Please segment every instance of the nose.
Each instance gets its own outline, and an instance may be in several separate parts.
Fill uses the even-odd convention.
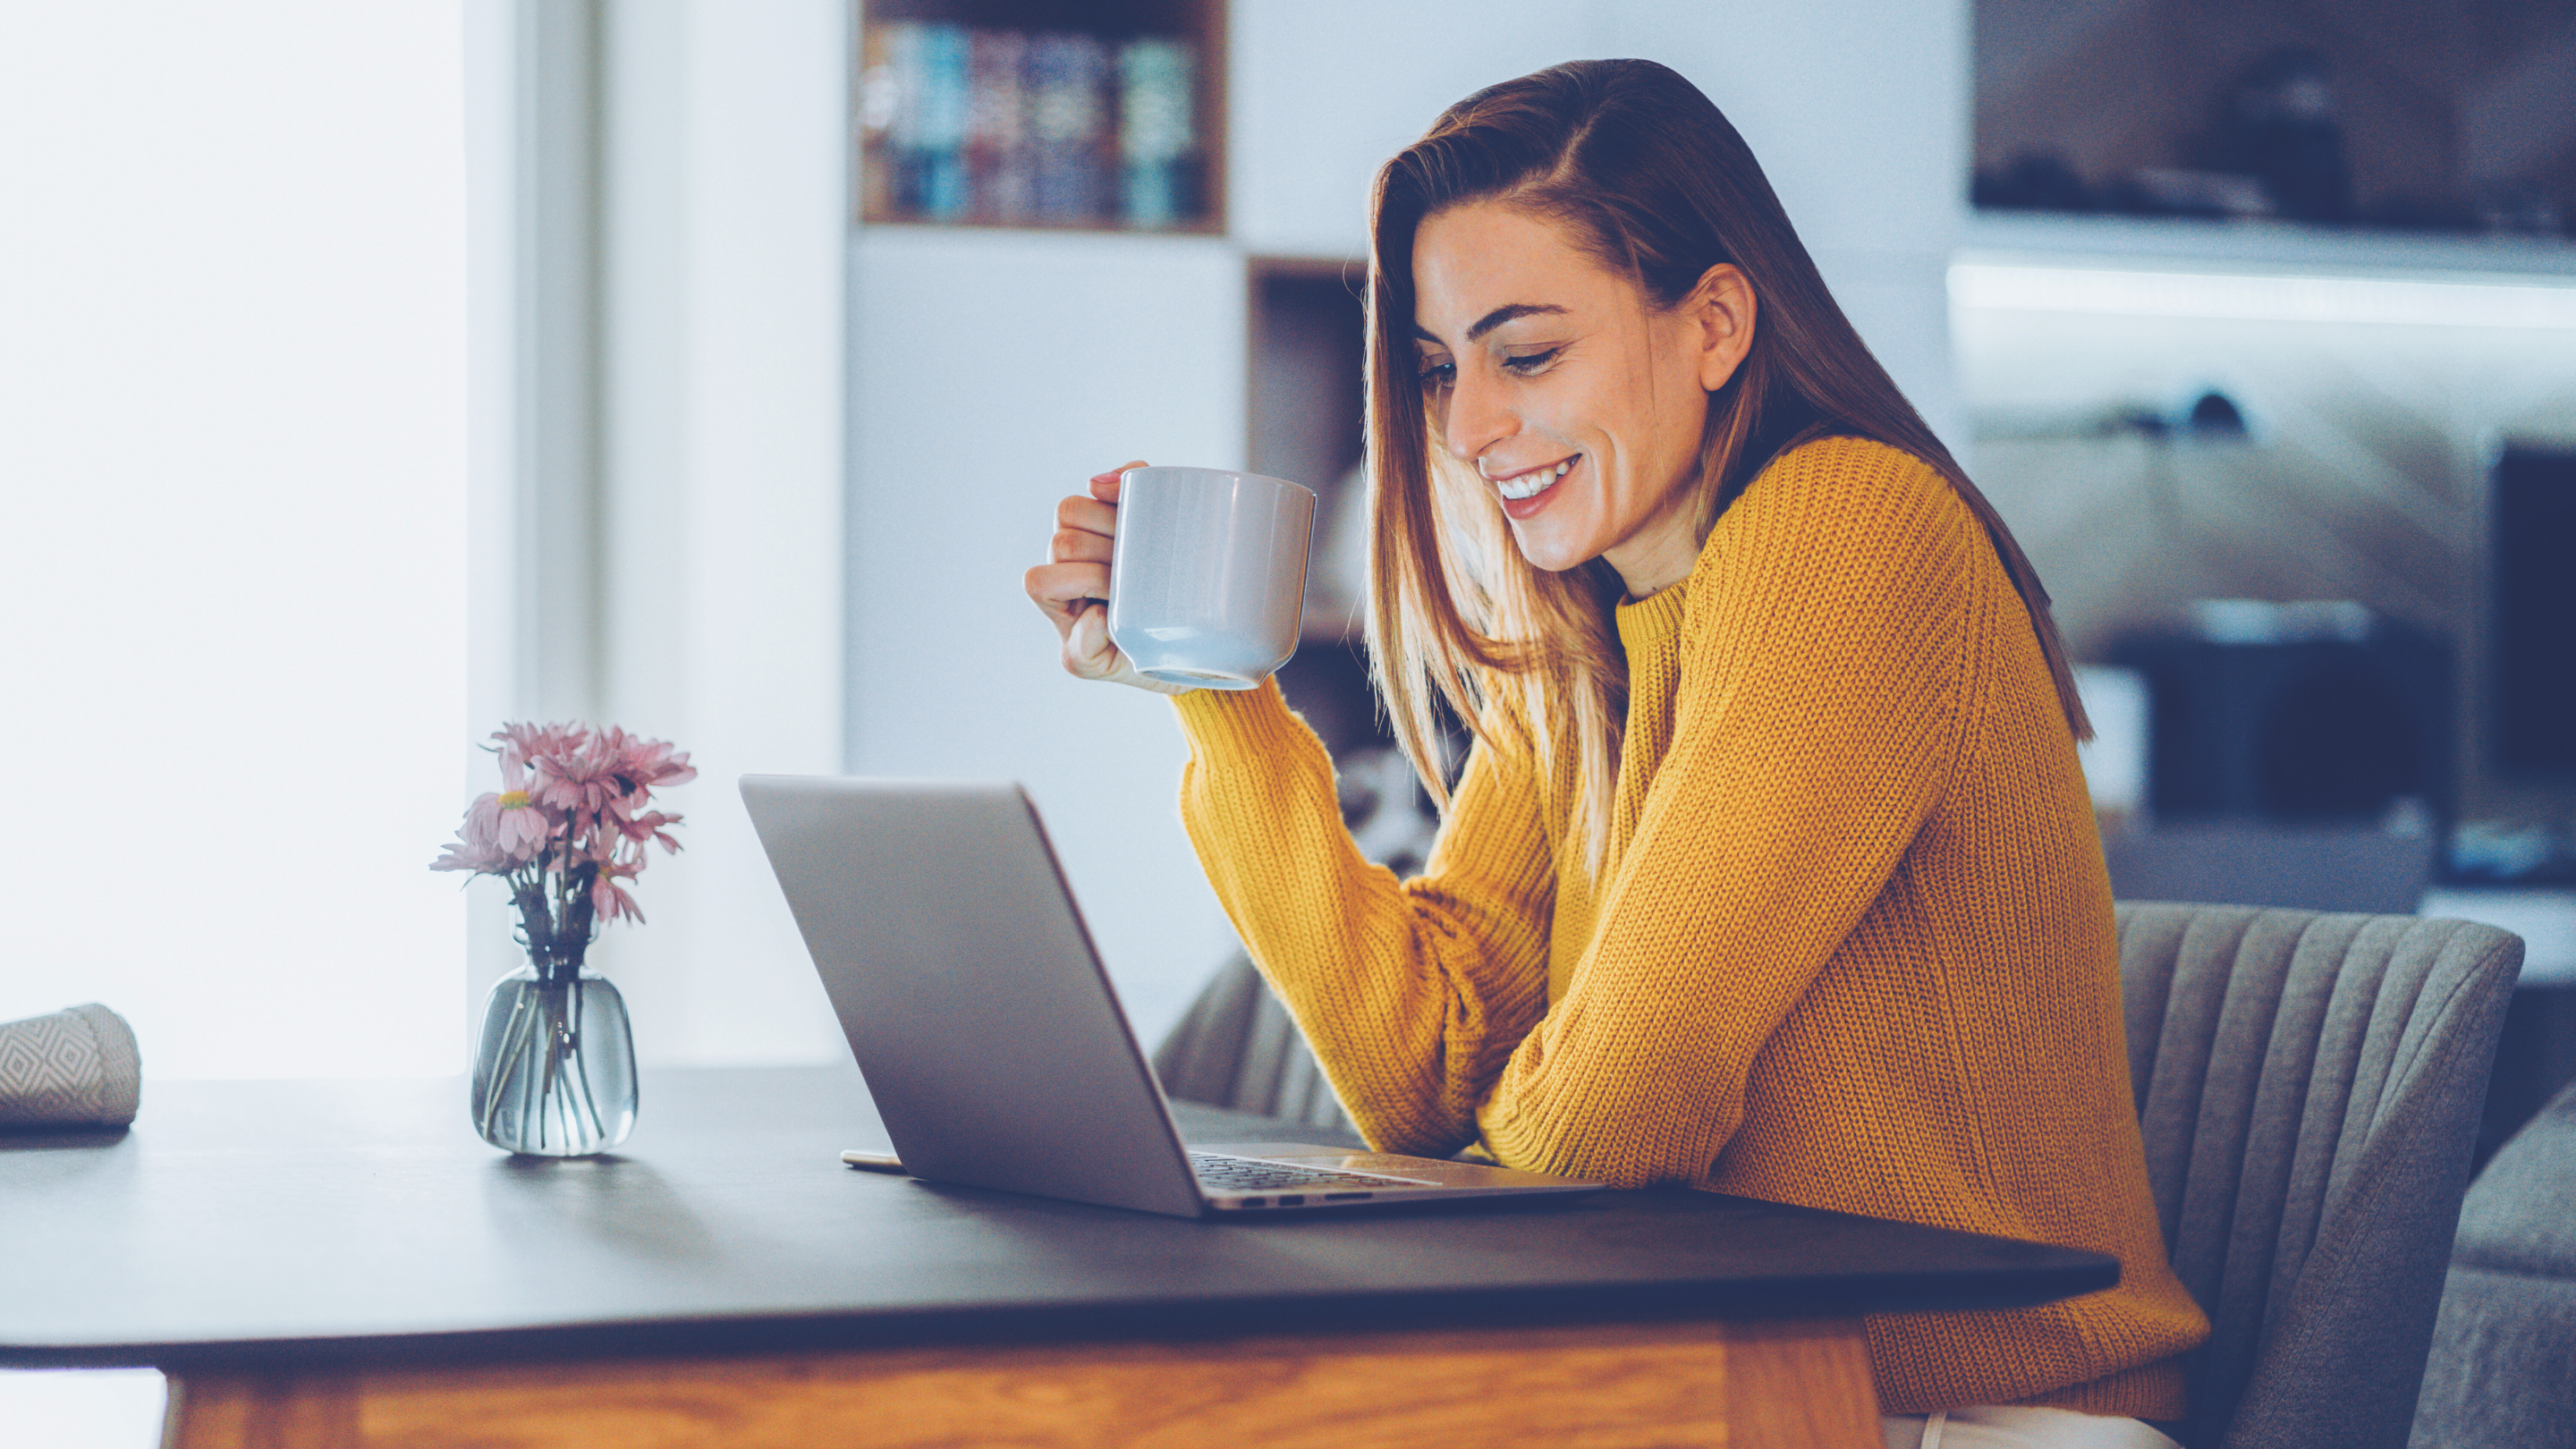
[[[1471,464],[1490,448],[1518,431],[1519,420],[1498,386],[1476,374],[1482,370],[1461,366],[1447,396],[1442,424],[1443,443],[1456,459]]]

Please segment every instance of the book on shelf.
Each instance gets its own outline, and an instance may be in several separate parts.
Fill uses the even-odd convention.
[[[967,129],[965,139],[970,215],[977,221],[1006,223],[1036,214],[1036,169],[1028,91],[1022,81],[1028,65],[1029,36],[1016,31],[976,30],[969,37]]]
[[[869,26],[864,39],[858,101],[865,213],[879,219],[998,224],[1119,225],[1149,230],[1187,224],[1200,216],[1200,132],[1195,120],[1197,48],[1185,40],[1149,36],[1114,44],[1093,34],[986,29],[931,22],[896,21]]]
[[[1170,227],[1197,212],[1192,164],[1198,148],[1193,118],[1195,88],[1193,47],[1185,42],[1160,37],[1128,41],[1119,52],[1123,220],[1133,227]]]
[[[1108,124],[1106,88],[1109,72],[1107,48],[1096,36],[1042,33],[1032,37],[1028,64],[1023,74],[1030,111],[1035,152],[1035,220],[1070,223],[1108,219],[1102,192]]]

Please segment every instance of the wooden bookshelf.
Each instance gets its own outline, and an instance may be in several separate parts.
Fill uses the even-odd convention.
[[[1320,495],[1306,619],[1299,650],[1277,673],[1282,695],[1318,734],[1337,763],[1344,816],[1366,854],[1406,874],[1421,869],[1437,826],[1436,812],[1401,759],[1371,684],[1358,609],[1363,606],[1367,518],[1360,510],[1366,485],[1356,474],[1364,456],[1365,261],[1255,257],[1247,261],[1247,462],[1251,470],[1307,484]],[[1464,761],[1465,733],[1444,716],[1451,760]],[[1339,587],[1316,588],[1315,571],[1338,569],[1346,574]],[[1336,597],[1346,607],[1333,618]]]
[[[1253,471],[1291,479],[1329,495],[1363,458],[1365,262],[1252,257],[1248,262],[1247,460]]]
[[[1218,234],[1224,232],[1226,32],[1224,0],[876,0],[861,7],[852,91],[856,205],[860,223],[1083,231]],[[1182,125],[1171,116],[1173,91],[1184,97]]]

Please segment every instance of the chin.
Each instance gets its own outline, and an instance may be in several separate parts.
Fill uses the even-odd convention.
[[[1513,538],[1520,554],[1532,567],[1546,573],[1561,573],[1580,566],[1598,555],[1598,550],[1586,551],[1557,539],[1542,535],[1534,536],[1514,527]]]

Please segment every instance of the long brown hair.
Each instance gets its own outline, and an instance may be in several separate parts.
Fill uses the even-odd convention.
[[[1575,818],[1599,864],[1625,714],[1628,673],[1612,614],[1624,585],[1603,559],[1552,575],[1521,559],[1480,479],[1432,446],[1415,349],[1412,250],[1420,222],[1445,208],[1493,199],[1561,224],[1601,264],[1634,280],[1656,310],[1678,305],[1720,263],[1740,268],[1756,297],[1755,339],[1731,380],[1710,397],[1696,501],[1704,530],[1773,456],[1811,437],[1855,434],[1916,455],[1944,475],[1984,526],[2027,608],[2072,733],[2091,736],[2044,588],[2003,522],[1878,363],[1833,299],[1751,152],[1717,107],[1677,72],[1645,60],[1566,63],[1482,90],[1457,104],[1379,172],[1373,198],[1369,310],[1367,435],[1375,495],[1368,633],[1373,671],[1399,742],[1446,808],[1439,716],[1442,705],[1482,735],[1500,724],[1491,708],[1509,698],[1538,739],[1569,732],[1576,746]]]

